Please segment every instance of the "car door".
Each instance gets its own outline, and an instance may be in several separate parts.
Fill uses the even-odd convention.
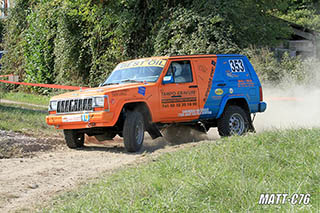
[[[160,117],[162,122],[178,122],[191,120],[199,118],[199,111],[198,88],[195,76],[192,67],[191,60],[180,59],[182,60],[174,60],[170,61],[169,60],[170,64],[164,78],[163,78],[159,88],[160,98]]]

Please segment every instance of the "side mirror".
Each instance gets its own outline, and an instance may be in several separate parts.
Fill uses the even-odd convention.
[[[164,84],[173,83],[173,78],[170,74],[170,76],[164,76],[162,83]]]

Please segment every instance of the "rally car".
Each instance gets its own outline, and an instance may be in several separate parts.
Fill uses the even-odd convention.
[[[153,57],[126,61],[118,64],[106,80],[99,87],[70,92],[50,98],[49,114],[46,118],[47,124],[63,130],[67,146],[71,148],[76,148],[84,145],[84,135],[94,136],[100,141],[113,139],[117,134],[123,139],[126,150],[130,152],[138,152],[142,146],[144,138],[144,132],[147,131],[153,139],[162,136],[161,129],[176,125],[186,126],[207,132],[211,127],[217,127],[220,136],[242,135],[249,131],[254,130],[251,115],[258,112],[265,112],[266,104],[263,100],[262,87],[254,69],[246,56],[240,55],[191,55],[187,56]]]

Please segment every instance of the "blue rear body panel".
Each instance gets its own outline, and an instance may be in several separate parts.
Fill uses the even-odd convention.
[[[263,102],[260,103],[260,89],[261,85],[257,75],[255,72],[253,67],[246,56],[240,55],[217,55],[217,60],[211,89],[207,99],[205,103],[204,108],[208,108],[212,113],[208,115],[201,115],[199,119],[206,119],[219,118],[222,114],[225,107],[228,101],[232,99],[242,99],[246,101],[249,107],[250,113],[255,113],[263,110],[264,111],[267,105]]]

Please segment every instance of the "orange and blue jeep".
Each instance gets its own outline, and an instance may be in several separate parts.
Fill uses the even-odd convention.
[[[125,148],[130,152],[135,152],[141,149],[144,138],[144,132],[147,131],[153,139],[162,136],[161,129],[174,125],[187,126],[206,132],[210,127],[218,127],[218,131],[221,136],[242,135],[248,131],[254,130],[251,115],[258,112],[265,112],[266,104],[263,100],[262,89],[259,79],[247,57],[240,55],[191,55],[187,56],[155,57],[132,60],[120,63],[99,87],[71,92],[56,96],[50,100],[49,111],[46,122],[58,129],[63,129],[67,145],[71,148],[76,148],[84,145],[84,134],[95,137],[100,141],[113,139],[117,134],[124,139]]]

